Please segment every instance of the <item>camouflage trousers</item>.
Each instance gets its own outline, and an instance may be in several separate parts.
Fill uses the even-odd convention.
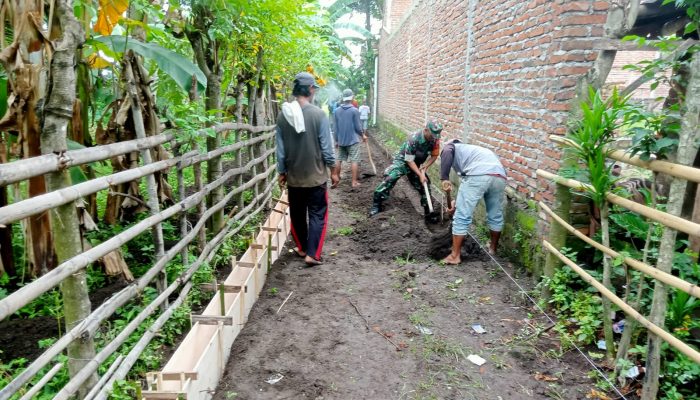
[[[377,187],[374,192],[374,202],[384,202],[389,198],[391,190],[392,190],[400,178],[405,175],[408,179],[411,185],[420,195],[420,200],[421,204],[424,208],[428,208],[427,198],[419,177],[404,163],[394,163],[385,170],[383,175],[384,179]],[[430,179],[426,176],[428,180],[428,190],[430,190]]]

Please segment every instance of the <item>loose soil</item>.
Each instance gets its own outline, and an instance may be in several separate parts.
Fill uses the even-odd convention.
[[[325,264],[311,268],[305,267],[303,261],[287,250],[271,269],[263,292],[251,312],[246,325],[234,344],[226,370],[214,397],[219,400],[252,399],[583,399],[594,385],[587,376],[588,366],[572,352],[561,351],[556,335],[519,292],[513,283],[473,240],[463,247],[463,263],[458,266],[442,266],[434,259],[446,255],[449,243],[444,240],[448,224],[428,228],[417,210],[417,195],[403,178],[395,188],[384,212],[372,218],[367,218],[374,187],[380,182],[381,176],[363,178],[361,188],[350,188],[350,175],[346,169],[340,188],[330,191],[330,213],[327,239],[323,249]],[[372,152],[380,172],[388,163],[376,147]],[[471,355],[480,355],[487,362],[479,367],[466,359]],[[471,327],[480,323],[487,333],[477,335]],[[274,384],[265,381],[280,373],[283,378]],[[284,300],[291,294],[287,303],[278,311]],[[508,264],[509,273],[518,275]]]

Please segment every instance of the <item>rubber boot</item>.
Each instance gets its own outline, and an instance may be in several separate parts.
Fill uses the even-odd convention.
[[[501,231],[490,231],[490,235],[489,252],[490,254],[495,255],[499,240],[501,235]]]
[[[374,196],[373,203],[369,213],[369,217],[371,217],[377,214],[383,210],[382,205],[382,200],[377,197],[378,196]]]

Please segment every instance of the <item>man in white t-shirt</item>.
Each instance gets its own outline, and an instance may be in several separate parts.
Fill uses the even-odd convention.
[[[368,105],[366,100],[363,100],[363,104],[359,107],[360,119],[362,126],[363,130],[363,134],[366,135],[367,133],[368,126],[368,122],[370,111],[370,109]]]

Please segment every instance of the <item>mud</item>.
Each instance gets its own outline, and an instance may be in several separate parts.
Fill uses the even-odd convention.
[[[593,386],[587,375],[588,368],[560,346],[556,336],[505,275],[481,250],[478,243],[469,240],[462,251],[463,264],[456,266],[445,266],[436,261],[450,251],[449,220],[437,226],[427,226],[415,206],[416,194],[404,179],[395,188],[384,212],[370,219],[367,214],[371,204],[371,193],[382,176],[363,178],[361,188],[350,188],[349,170],[345,169],[340,188],[330,191],[331,205],[327,240],[323,249],[325,264],[307,269],[301,259],[286,251],[271,270],[263,292],[251,312],[248,322],[234,344],[226,370],[214,397],[219,400],[244,399],[538,399],[552,398],[583,399]],[[372,155],[380,171],[388,164],[376,148]],[[483,356],[486,363],[479,367],[466,359],[471,354]],[[481,324],[487,331],[483,334],[475,334],[472,324]],[[265,381],[279,373],[283,378],[274,384]],[[509,272],[518,276],[517,271],[507,265]],[[288,302],[278,310],[289,294]]]

